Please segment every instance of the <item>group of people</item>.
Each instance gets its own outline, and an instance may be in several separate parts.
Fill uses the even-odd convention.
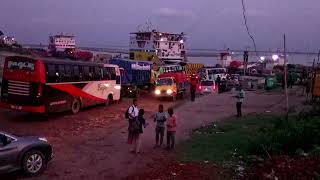
[[[171,150],[169,149],[174,149],[175,145],[175,136],[177,124],[177,119],[172,108],[169,108],[167,112],[164,111],[164,105],[159,105],[158,112],[154,116],[154,122],[156,123],[155,132],[155,144],[154,148],[162,147],[165,133],[167,129],[167,144],[166,149]],[[126,113],[126,117],[128,120],[129,125],[128,130],[128,142],[131,146],[130,152],[135,153],[140,153],[140,149],[141,145],[143,130],[145,128],[150,124],[145,121],[144,114],[145,113],[144,109],[138,109],[138,102],[135,98],[132,105],[127,109]]]

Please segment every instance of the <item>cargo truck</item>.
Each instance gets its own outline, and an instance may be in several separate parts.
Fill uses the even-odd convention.
[[[122,91],[121,93],[123,97],[138,97],[140,94],[140,90],[143,89],[149,89],[151,86],[151,64],[150,62],[142,61],[137,61],[121,58],[113,58],[110,60],[110,64],[114,64],[120,66],[121,76]]]

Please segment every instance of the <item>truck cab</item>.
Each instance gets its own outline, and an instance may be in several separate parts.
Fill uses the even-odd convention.
[[[165,74],[161,74],[157,79],[155,85],[155,93],[156,97],[160,98],[169,97],[173,100],[175,101],[178,95],[182,95],[183,96],[186,92],[189,86],[189,82],[187,77],[182,73],[163,73]]]

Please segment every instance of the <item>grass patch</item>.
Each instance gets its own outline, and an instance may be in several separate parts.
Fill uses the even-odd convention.
[[[217,124],[212,124],[204,128],[195,130],[193,134],[191,139],[180,145],[178,149],[181,153],[179,158],[184,161],[213,161],[219,163],[225,161],[233,160],[239,157],[249,155],[249,150],[251,147],[251,145],[255,139],[257,134],[262,127],[269,128],[275,120],[279,119],[279,117],[268,115],[256,114],[258,115],[253,115],[239,119],[232,119],[221,122]]]
[[[178,147],[179,159],[183,161],[208,161],[220,164],[225,162],[242,160],[245,161],[251,158],[247,157],[265,157],[277,155],[289,155],[301,153],[308,153],[320,148],[320,114],[318,110],[306,113],[302,113],[290,116],[288,120],[286,120],[280,116],[265,114],[257,114],[238,119],[233,118],[216,124],[212,124],[204,128],[194,130],[192,137],[187,141]]]

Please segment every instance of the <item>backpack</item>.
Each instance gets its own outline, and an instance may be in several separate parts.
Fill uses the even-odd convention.
[[[129,132],[134,133],[135,133],[139,132],[141,124],[137,116],[135,119],[135,122],[134,120],[131,124],[130,122],[129,128]]]
[[[130,115],[129,111],[130,107],[132,107],[134,106],[130,106],[126,111],[125,114],[125,118],[128,119],[129,119],[129,113]],[[131,113],[134,112],[134,108],[133,109]]]

